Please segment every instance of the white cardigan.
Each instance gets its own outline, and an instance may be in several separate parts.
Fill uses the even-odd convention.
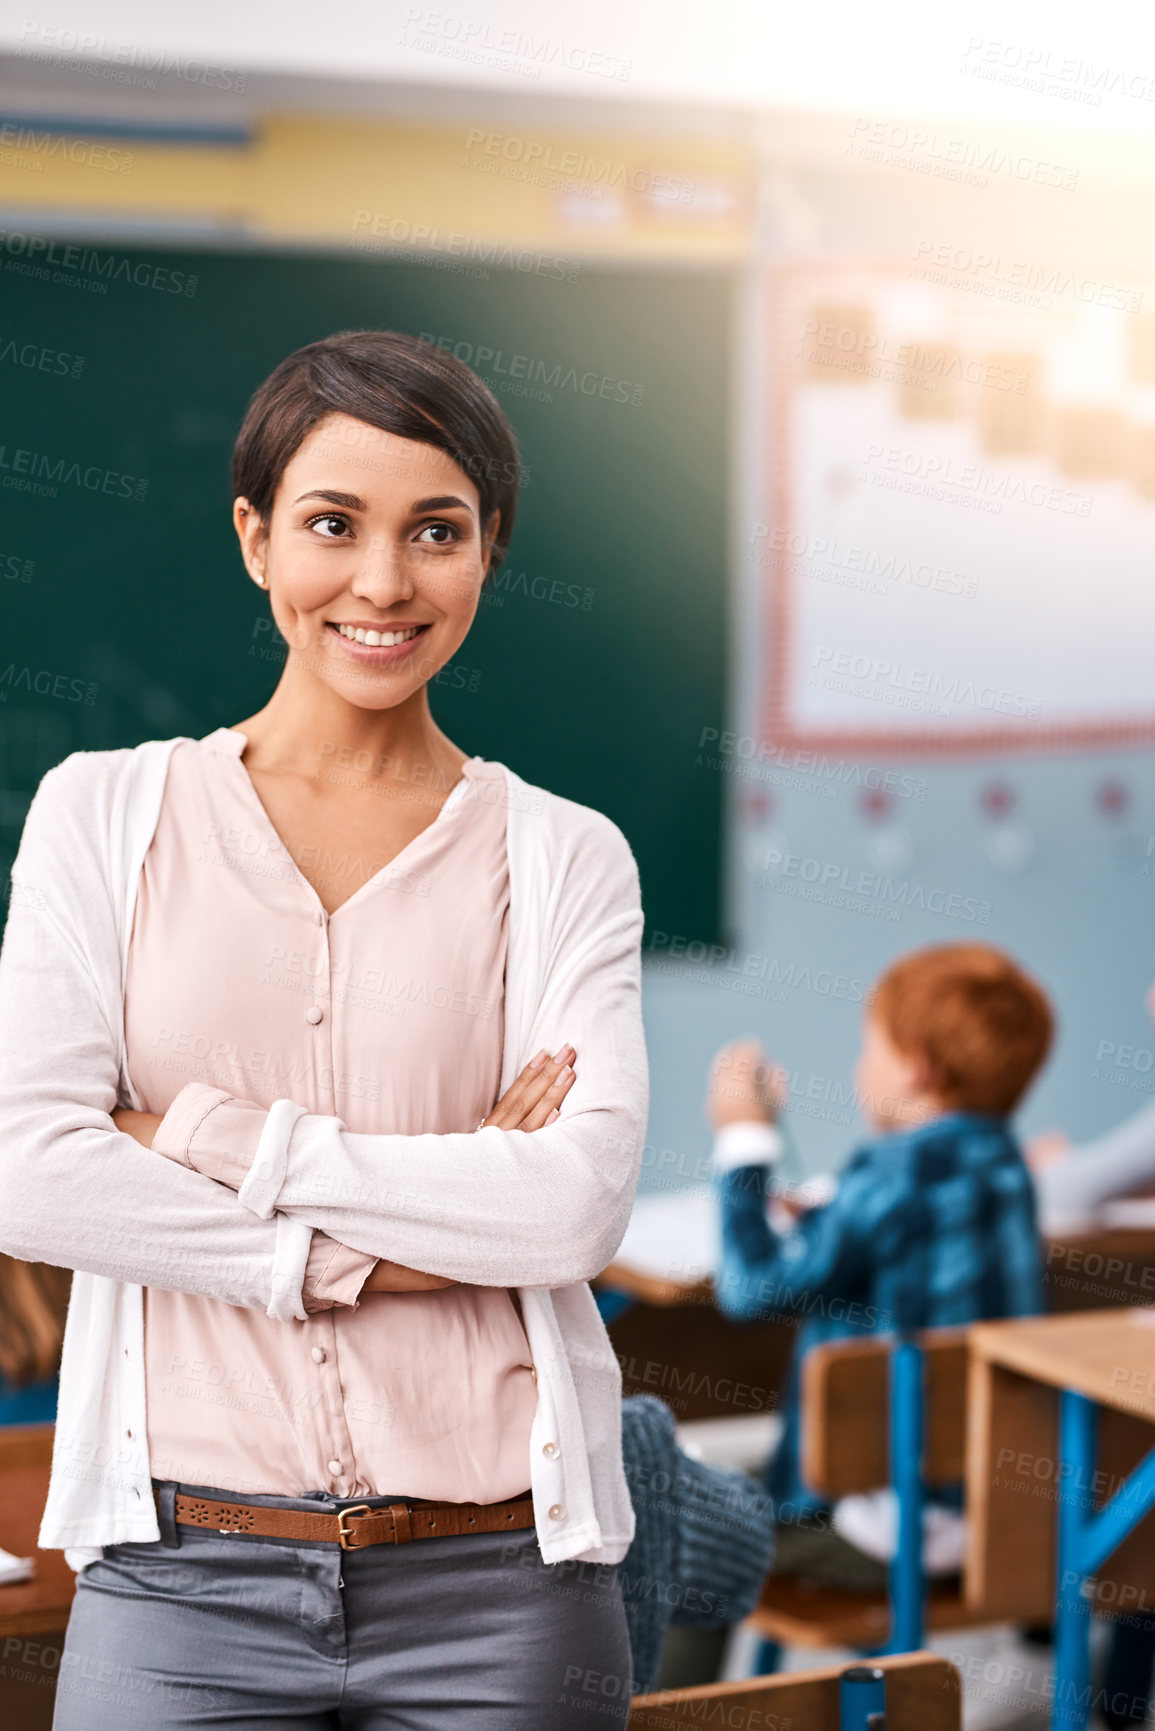
[[[574,1044],[578,1074],[556,1122],[545,1130],[414,1136],[349,1134],[339,1118],[307,1114],[286,1099],[271,1107],[252,1173],[239,1193],[149,1151],[110,1123],[116,1105],[142,1105],[126,1069],[123,1008],[129,939],[140,872],[160,811],[172,739],[120,750],[74,753],[45,775],[31,803],[12,875],[11,906],[0,959],[0,1251],[76,1270],[65,1331],[52,1474],[39,1540],[80,1570],[108,1543],[160,1540],[147,1451],[142,1288],[147,1285],[195,1293],[266,1312],[289,1327],[304,1316],[300,1290],[313,1227],[369,1253],[474,1284],[516,1287],[538,1380],[529,1469],[542,1559],[616,1563],[626,1554],[636,1524],[621,1459],[620,1369],[587,1283],[611,1259],[625,1231],[640,1170],[649,1100],[640,997],[641,912],[637,868],[623,834],[602,814],[532,786],[505,767],[510,888],[502,1092],[538,1048]]]

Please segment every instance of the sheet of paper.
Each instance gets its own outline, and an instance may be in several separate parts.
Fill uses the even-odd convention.
[[[717,1202],[711,1189],[698,1186],[683,1190],[638,1196],[623,1241],[613,1260],[644,1275],[692,1284],[709,1276],[716,1267],[721,1247]]]
[[[650,1277],[694,1284],[712,1276],[720,1262],[721,1243],[718,1201],[710,1186],[697,1186],[675,1191],[639,1195],[625,1235],[613,1261]],[[822,1207],[831,1200],[837,1189],[837,1176],[823,1172],[810,1178],[805,1183],[788,1187],[793,1202]],[[766,1212],[774,1231],[783,1237],[791,1231],[796,1221],[775,1197],[771,1199]]]
[[[1104,1225],[1118,1229],[1155,1227],[1155,1197],[1145,1197],[1119,1198],[1102,1204],[1099,1212]]]

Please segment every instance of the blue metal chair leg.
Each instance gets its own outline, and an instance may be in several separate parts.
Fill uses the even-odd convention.
[[[1088,1517],[1083,1505],[1094,1476],[1097,1410],[1092,1400],[1071,1391],[1062,1391],[1060,1411],[1060,1490],[1057,1515],[1057,1561],[1059,1585],[1055,1627],[1055,1692],[1051,1723],[1053,1731],[1080,1731],[1086,1726],[1090,1694],[1090,1605],[1082,1591],[1085,1568],[1083,1539]]]
[[[607,1327],[632,1308],[635,1301],[631,1295],[617,1289],[605,1288],[594,1292],[595,1300],[600,1315]]]
[[[891,1477],[898,1504],[898,1544],[890,1572],[892,1629],[887,1651],[895,1654],[920,1650],[923,1638],[925,1583],[922,1560],[922,1517],[924,1494],[922,1471],[923,1439],[923,1356],[921,1348],[909,1340],[898,1343],[891,1358],[890,1422],[891,1426]]]
[[[840,1731],[869,1731],[872,1726],[882,1723],[885,1709],[885,1675],[880,1668],[860,1664],[849,1667],[842,1672],[840,1679]]]
[[[770,1675],[778,1671],[781,1661],[781,1646],[776,1640],[763,1639],[755,1652],[752,1676]]]

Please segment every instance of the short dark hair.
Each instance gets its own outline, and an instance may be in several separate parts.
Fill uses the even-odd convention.
[[[987,944],[962,942],[920,949],[901,957],[885,971],[875,986],[871,1009],[899,1051],[924,1058],[930,1071],[933,1091],[945,1109],[1005,1116],[1015,1109],[1047,1056],[1054,1033],[1054,1017],[1044,990],[1005,953]]]
[[[404,332],[368,330],[340,332],[296,350],[280,363],[252,395],[234,448],[232,470],[234,496],[244,496],[266,524],[284,470],[308,433],[329,414],[344,414],[399,437],[431,445],[449,455],[477,486],[483,530],[496,510],[501,516],[487,571],[496,570],[506,555],[514,523],[522,463],[514,432],[499,402],[478,375],[453,355]]]

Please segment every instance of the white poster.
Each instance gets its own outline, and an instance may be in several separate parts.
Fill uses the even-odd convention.
[[[772,280],[771,464],[768,507],[751,532],[748,557],[766,569],[769,639],[766,727],[774,742],[944,751],[1133,740],[1155,736],[1155,300],[1138,286],[1036,270],[1034,282],[1008,280],[1009,266],[957,251],[900,266],[833,264],[785,269]]]

